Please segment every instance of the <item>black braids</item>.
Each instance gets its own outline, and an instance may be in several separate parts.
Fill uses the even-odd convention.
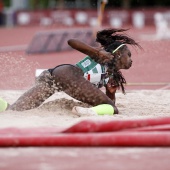
[[[124,77],[120,71],[117,71],[115,70],[112,75],[113,77],[114,82],[115,80],[115,84],[119,89],[121,86],[121,89],[124,95],[125,93],[124,83],[125,85],[126,83],[126,81]]]
[[[100,43],[101,45],[105,47],[109,45],[115,41],[114,38],[116,32],[123,32],[127,30],[125,29],[104,29],[106,30],[98,31],[96,37],[96,41]]]
[[[114,35],[113,41],[117,42],[117,41],[121,43],[122,44],[128,44],[136,46],[140,46],[139,47],[141,46],[131,38],[124,35],[116,35],[115,37]]]
[[[121,71],[115,70],[115,66],[117,58],[116,58],[112,64],[112,66],[108,66],[107,72],[108,72],[109,77],[113,78],[114,82],[114,85],[118,87],[118,88],[122,88],[121,89],[124,95],[125,93],[124,83],[125,85],[126,83],[126,81]]]
[[[106,47],[108,48],[105,48],[106,51],[112,53],[113,49],[115,49],[121,45],[123,43],[117,42],[113,42],[115,43],[111,43],[111,44]]]
[[[122,93],[125,94],[125,91],[124,84],[126,84],[126,80],[123,75],[121,71],[115,69],[115,66],[117,62],[118,58],[119,57],[115,57],[111,65],[108,65],[108,72],[110,72],[109,75],[110,73],[110,77],[112,77],[114,81],[114,85],[118,87],[118,89],[121,89]]]
[[[111,44],[121,43],[119,44],[128,44],[138,46],[140,49],[141,47],[141,46],[131,38],[127,35],[126,34],[122,34],[123,33],[129,29],[104,29],[106,30],[98,31],[96,37],[96,41],[100,43],[102,47],[103,46],[106,50]],[[120,33],[122,33],[120,34],[116,34],[118,33],[116,32]]]

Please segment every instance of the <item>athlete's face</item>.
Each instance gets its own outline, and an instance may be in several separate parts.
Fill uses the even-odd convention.
[[[132,65],[131,53],[127,46],[123,46],[125,47],[121,50],[120,51],[120,55],[118,55],[117,68],[120,69],[129,69]]]

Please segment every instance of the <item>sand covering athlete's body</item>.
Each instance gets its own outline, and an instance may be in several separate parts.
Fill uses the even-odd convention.
[[[122,33],[128,30],[120,29],[108,29],[97,32],[96,37],[96,41],[102,46],[98,48],[92,47],[76,39],[72,39],[68,40],[68,44],[73,48],[89,56],[79,62],[75,65],[67,64],[60,65],[54,68],[45,71],[38,77],[35,85],[21,96],[15,103],[9,106],[9,109],[14,110],[20,111],[27,110],[35,108],[39,106],[49,97],[57,91],[63,91],[67,94],[76,99],[82,102],[90,104],[92,106],[97,106],[103,104],[106,113],[111,107],[112,112],[116,114],[118,113],[118,109],[115,105],[115,93],[117,88],[121,88],[122,92],[125,93],[124,84],[126,82],[119,69],[129,69],[132,64],[131,53],[129,49],[126,44],[134,45],[140,47],[134,40]],[[99,88],[103,86],[106,88],[106,94],[102,92]],[[97,78],[94,78],[95,74],[99,74]],[[72,110],[75,111],[75,108]]]

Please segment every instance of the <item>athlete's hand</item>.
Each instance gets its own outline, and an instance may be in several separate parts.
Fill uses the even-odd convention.
[[[109,64],[110,62],[110,65],[113,61],[114,56],[109,52],[107,52],[104,50],[99,50],[98,54],[99,58],[99,63],[104,64]]]

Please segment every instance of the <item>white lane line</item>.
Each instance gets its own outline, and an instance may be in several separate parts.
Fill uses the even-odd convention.
[[[26,43],[25,45],[21,45],[11,46],[6,46],[0,47],[0,52],[4,52],[17,51],[22,51],[27,49],[28,45]]]

